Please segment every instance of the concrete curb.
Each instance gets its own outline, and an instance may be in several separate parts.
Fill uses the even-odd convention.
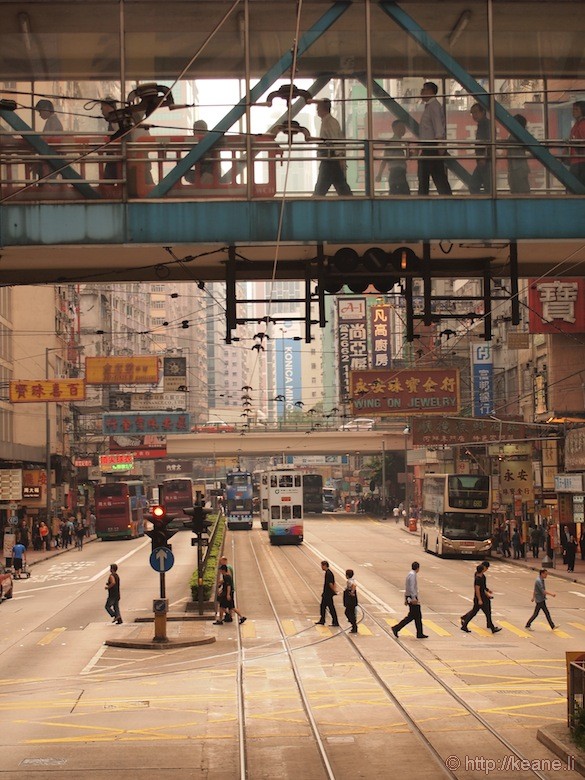
[[[107,640],[103,643],[107,646],[112,647],[131,649],[157,649],[162,650],[192,647],[214,643],[216,642],[216,637],[205,637],[200,639],[186,640],[179,640],[169,639],[165,641],[159,641],[159,642],[143,640],[133,640],[129,639],[125,640]]]
[[[536,573],[540,572],[541,568],[546,568],[542,566],[542,561],[540,561],[538,565],[533,565],[533,562],[521,559],[506,558],[498,554],[494,555],[492,553],[491,560],[516,566],[519,566],[529,571]],[[569,572],[560,571],[554,568],[547,568],[547,572],[550,576],[554,576],[561,579],[578,584],[585,584],[582,578],[575,578],[574,572],[569,573]]]
[[[566,765],[569,759],[573,762],[570,769],[585,777],[585,752],[572,742],[570,729],[564,725],[555,725],[541,728],[537,730],[537,740],[543,744],[553,753],[563,760]]]

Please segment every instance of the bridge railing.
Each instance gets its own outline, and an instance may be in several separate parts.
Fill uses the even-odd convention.
[[[157,197],[176,200],[218,199],[223,200],[268,199],[286,194],[294,198],[304,198],[312,195],[324,146],[317,140],[306,143],[278,144],[272,136],[227,135],[177,181],[161,194],[160,185],[164,186],[165,178],[204,136],[152,135],[138,130],[133,131],[131,140],[108,143],[109,137],[104,135],[63,133],[47,135],[0,132],[0,167],[1,197],[28,201],[82,200],[92,198],[111,200],[148,199],[158,184]],[[529,197],[566,195],[566,188],[518,142],[503,140],[492,145],[485,141],[446,141],[441,149],[435,150],[423,141],[348,140],[330,143],[336,162],[342,166],[355,197],[382,198],[407,196],[418,192],[418,164],[423,150],[426,160],[439,160],[446,164],[453,193],[457,196],[475,195]],[[585,144],[552,139],[542,143],[555,157],[568,165],[578,159],[585,161]],[[390,188],[398,166],[404,171],[408,192],[397,193]],[[39,154],[31,143],[33,137],[46,142],[51,153]],[[470,184],[478,165],[484,171],[479,192]],[[66,167],[68,172],[52,173],[52,167]]]

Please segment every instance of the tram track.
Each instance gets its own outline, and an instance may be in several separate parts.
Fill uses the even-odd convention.
[[[398,644],[403,652],[438,685],[484,729],[508,751],[507,756],[511,754],[526,765],[531,763],[505,736],[472,707],[465,700],[427,664],[413,651],[393,636],[390,629],[372,611],[360,603],[361,611],[383,634],[390,641]],[[448,767],[446,763],[449,757],[440,755],[434,747],[414,718],[410,715],[405,707],[390,689],[358,645],[355,638],[344,631],[343,635],[350,644],[368,670],[382,687],[392,701],[399,709],[425,745],[432,751],[434,757],[438,758],[442,767],[450,777],[458,779],[459,775]],[[315,598],[316,602],[320,602],[320,597],[308,583],[296,565],[291,562],[287,555],[287,561],[295,573],[311,592]],[[312,565],[318,557],[317,551],[313,547],[311,555],[302,546],[299,550]],[[549,780],[548,776],[538,769],[531,767],[528,771],[530,775],[536,777],[540,780]]]

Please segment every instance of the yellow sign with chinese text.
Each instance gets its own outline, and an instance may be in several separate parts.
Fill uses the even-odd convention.
[[[57,379],[55,380],[11,380],[9,388],[9,398],[12,403],[74,402],[85,399],[85,383],[83,379]]]
[[[85,379],[87,384],[105,385],[112,384],[157,384],[159,380],[159,358],[155,356],[135,356],[125,357],[120,356],[116,357],[87,357],[85,363],[86,374]]]
[[[355,416],[384,416],[396,414],[400,416],[429,415],[437,414],[442,416],[459,413],[460,407],[460,383],[459,370],[450,368],[440,369],[415,369],[406,368],[391,371],[355,370],[350,372],[351,413]]]

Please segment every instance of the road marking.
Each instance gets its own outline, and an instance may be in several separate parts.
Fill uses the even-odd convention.
[[[572,594],[578,596],[582,598],[585,598],[585,593],[573,591],[570,591],[568,592]]]
[[[579,630],[585,631],[585,625],[581,623],[577,622],[570,622],[569,624]]]
[[[49,634],[48,634],[41,639],[35,644],[39,645],[48,645],[53,641],[61,634],[66,631],[66,627],[54,628]]]
[[[315,625],[315,628],[319,634],[320,635],[324,637],[328,637],[332,636],[332,632],[328,626],[322,625]]]
[[[147,546],[151,544],[151,540],[147,538],[147,540],[133,550],[128,553],[115,561],[116,564],[118,565],[126,560]],[[92,582],[102,577],[110,572],[110,565],[102,570],[87,581]]]
[[[472,624],[469,624],[468,627],[472,632],[484,637],[488,637],[492,635],[492,632],[482,628],[476,626]]]
[[[557,628],[556,627],[553,631],[554,634],[562,638],[566,639],[571,638],[571,636],[562,630]]]
[[[282,621],[282,626],[286,636],[293,636],[298,632],[295,625],[294,620],[290,619],[286,619]]]
[[[89,673],[92,669],[98,662],[107,649],[107,645],[104,644],[103,646],[98,649],[98,650],[90,660],[86,666],[81,670],[80,674],[84,675]]]
[[[248,621],[240,627],[241,634],[242,638],[247,639],[252,639],[256,638],[256,628],[254,622]]]
[[[430,627],[431,630],[439,635],[444,637],[451,636],[451,633],[439,625],[432,621],[425,618],[424,621],[424,627]]]
[[[406,628],[402,628],[400,632],[402,634],[404,634],[408,636],[413,637],[414,635],[412,631]],[[392,627],[395,625],[397,625],[397,621],[393,619],[386,618],[384,619],[387,624]]]
[[[361,623],[358,627],[358,632],[360,635],[367,636],[373,636],[373,632],[366,626],[362,624]]]
[[[522,630],[516,627],[510,623],[506,621],[500,620],[501,626],[511,631],[519,637],[526,638],[530,637],[530,633],[528,631]]]
[[[461,598],[469,602],[473,601],[473,599],[469,597],[458,594],[460,598]]]

